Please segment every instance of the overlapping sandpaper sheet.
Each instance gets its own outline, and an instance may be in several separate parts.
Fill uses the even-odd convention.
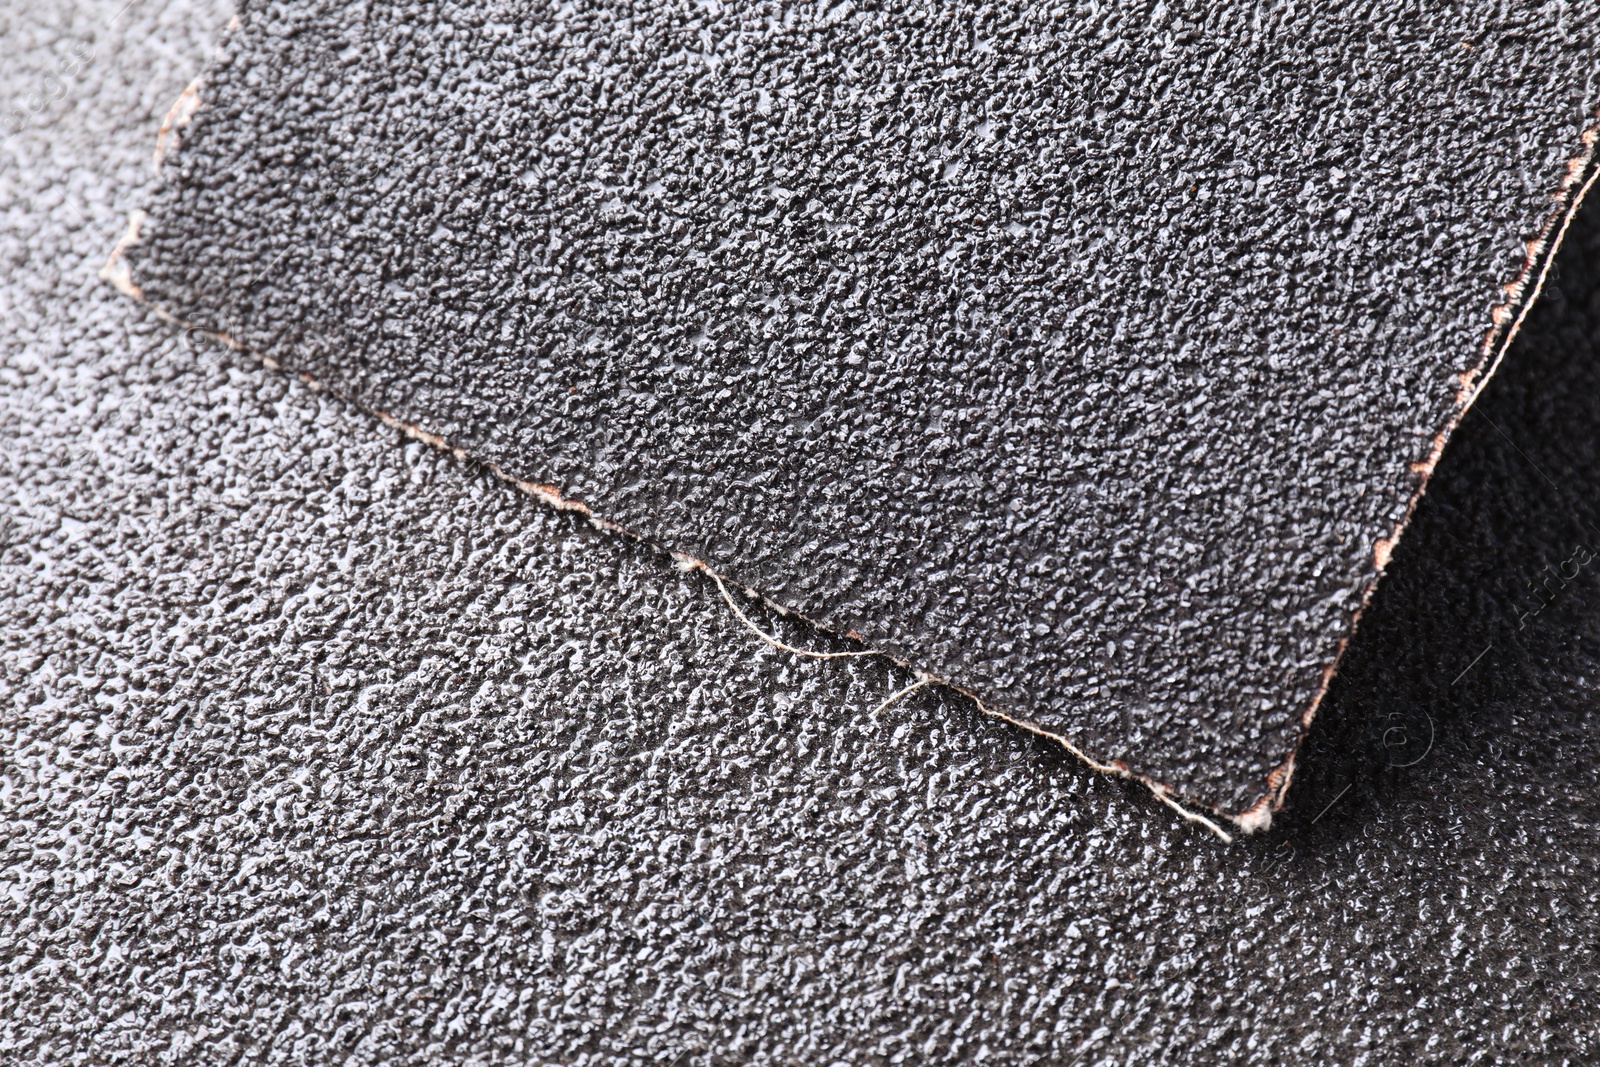
[[[1139,5],[878,6],[844,4],[247,4],[219,60],[175,108],[159,152],[168,178],[109,266],[113,280],[170,314],[690,558],[831,630],[892,654],[1107,765],[1259,828],[1286,789],[1296,747],[1446,438],[1515,330],[1589,175],[1600,16],[1563,9],[1456,12],[1397,3],[1290,8]]]

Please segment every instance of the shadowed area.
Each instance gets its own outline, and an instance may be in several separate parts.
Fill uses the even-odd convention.
[[[1370,804],[1406,803],[1415,788],[1446,788],[1456,774],[1524,772],[1542,775],[1576,794],[1594,789],[1596,761],[1574,756],[1562,739],[1592,750],[1593,701],[1563,691],[1569,679],[1588,677],[1600,631],[1600,198],[1591,197],[1576,217],[1539,304],[1532,311],[1503,366],[1452,439],[1300,756],[1291,822],[1303,830],[1314,820],[1324,833],[1359,824]]]

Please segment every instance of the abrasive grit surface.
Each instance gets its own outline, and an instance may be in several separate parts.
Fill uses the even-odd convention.
[[[165,138],[167,177],[122,264],[128,286],[162,309],[558,493],[823,625],[885,651],[1110,764],[1260,828],[1282,796],[1303,729],[1450,426],[1499,350],[1583,175],[1600,70],[1600,12],[1560,5],[1466,9],[1396,2],[1330,5],[990,5],[505,3],[359,5],[301,0],[246,5],[241,26]]]
[[[95,58],[0,157],[0,635],[0,1060],[34,1064],[892,1064],[1585,1064],[1600,1058],[1596,871],[1600,789],[1600,579],[1581,551],[1600,496],[1600,236],[1588,218],[1507,365],[1454,442],[1367,617],[1280,826],[1232,848],[1174,818],[1140,787],[1108,779],[941,690],[873,710],[911,677],[876,660],[801,662],[753,641],[702,576],[677,573],[663,555],[539,506],[474,465],[409,441],[301,382],[183,337],[93,278],[127,210],[148,200],[148,147],[166,104],[200,67],[229,13],[212,4],[107,1],[7,9],[0,89],[24,99],[88,43]],[[826,637],[758,610],[754,617],[794,644],[825,645]]]

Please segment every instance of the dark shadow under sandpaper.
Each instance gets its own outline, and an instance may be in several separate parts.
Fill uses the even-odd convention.
[[[1467,762],[1550,764],[1544,772],[1560,778],[1574,769],[1551,760],[1548,738],[1574,722],[1531,720],[1523,710],[1536,705],[1559,717],[1563,704],[1540,700],[1544,678],[1571,674],[1574,645],[1600,639],[1600,200],[1590,199],[1577,217],[1543,294],[1498,373],[1451,441],[1300,754],[1291,802],[1279,825],[1312,849],[1320,837],[1347,834],[1369,823],[1374,805],[1406,804],[1419,778],[1447,780]]]

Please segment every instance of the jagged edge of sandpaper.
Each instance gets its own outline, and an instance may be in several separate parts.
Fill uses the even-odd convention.
[[[1485,331],[1479,363],[1458,375],[1455,405],[1424,460],[1409,465],[1419,479],[1404,512],[1389,535],[1376,540],[1373,550],[1374,571],[1365,584],[1358,604],[1324,671],[1317,691],[1301,715],[1297,741],[1283,761],[1267,775],[1267,792],[1251,807],[1231,818],[1246,834],[1269,828],[1273,813],[1283,809],[1292,780],[1297,757],[1363,616],[1370,604],[1401,537],[1411,521],[1449,440],[1497,370],[1542,291],[1571,223],[1600,173],[1597,163],[1597,143],[1600,139],[1600,114],[1592,116],[1579,136],[1580,151],[1566,162],[1566,173],[1551,196],[1555,204],[1536,237],[1524,240],[1525,262],[1515,278],[1500,287],[1505,299],[1491,307],[1491,326]]]
[[[879,656],[916,673],[922,682],[940,685],[970,699],[983,714],[1055,742],[1094,770],[1111,776],[1139,781],[1149,789],[1156,799],[1186,820],[1204,827],[1230,845],[1235,838],[1210,818],[1192,809],[1166,784],[1132,770],[1121,760],[1103,764],[1068,739],[1027,720],[1016,718],[989,706],[973,691],[913,665],[909,660],[867,645],[857,631],[837,632],[716,570],[703,560],[654,540],[594,512],[587,504],[564,495],[558,486],[521,479],[494,462],[475,455],[417,424],[409,423],[381,409],[349,397],[305,371],[289,371],[316,392],[327,392],[407,436],[451,455],[456,459],[485,468],[489,473],[554,510],[579,514],[597,528],[667,553],[682,573],[702,572],[720,586],[733,586],[782,617],[797,618],[820,633],[862,644],[864,653]],[[146,215],[141,211],[134,211],[126,234],[117,242],[99,277],[149,309],[159,318],[184,330],[199,333],[261,363],[269,371],[284,372],[280,361],[245,346],[226,333],[196,326],[148,299],[134,281],[123,252],[138,241]],[[749,622],[742,623],[769,645],[784,648]]]
[[[1537,236],[1524,241],[1525,261],[1515,278],[1500,287],[1506,298],[1493,307],[1477,365],[1459,375],[1455,406],[1425,460],[1409,465],[1419,478],[1401,518],[1388,536],[1378,538],[1372,550],[1375,568],[1324,671],[1319,687],[1300,717],[1297,739],[1287,755],[1265,778],[1265,791],[1253,805],[1237,813],[1183,797],[1168,784],[1134,770],[1123,758],[1100,761],[1067,737],[1030,720],[990,707],[977,693],[876,648],[869,650],[971,700],[986,715],[1056,743],[1097,773],[1141,782],[1164,805],[1230,843],[1233,837],[1209,818],[1189,806],[1204,807],[1249,835],[1271,827],[1273,813],[1282,809],[1292,780],[1296,757],[1401,536],[1411,520],[1448,440],[1496,370],[1539,294],[1572,219],[1600,170],[1595,165],[1600,128],[1592,118],[1580,135],[1581,151],[1568,161],[1566,173],[1552,196],[1556,203]],[[449,442],[445,437],[349,396],[301,370],[295,374],[314,390],[325,390],[414,439],[450,453],[459,460],[480,464],[495,476],[556,510],[579,513],[597,527],[669,553],[684,571],[701,570],[718,582],[727,580],[781,616],[799,618],[818,631],[866,644],[856,630],[836,631],[712,569],[709,564],[596,514],[586,503],[566,496],[558,486],[522,479],[498,465]],[[134,281],[125,250],[139,242],[147,214],[136,209],[98,276],[161,317],[185,330],[198,332],[256,360],[271,371],[284,370],[279,360],[248,348],[225,333],[196,326],[149,300]],[[165,158],[181,146],[182,133],[200,109],[205,72],[184,89],[164,118],[151,159],[158,172]],[[230,37],[240,22],[236,15],[224,31]]]

